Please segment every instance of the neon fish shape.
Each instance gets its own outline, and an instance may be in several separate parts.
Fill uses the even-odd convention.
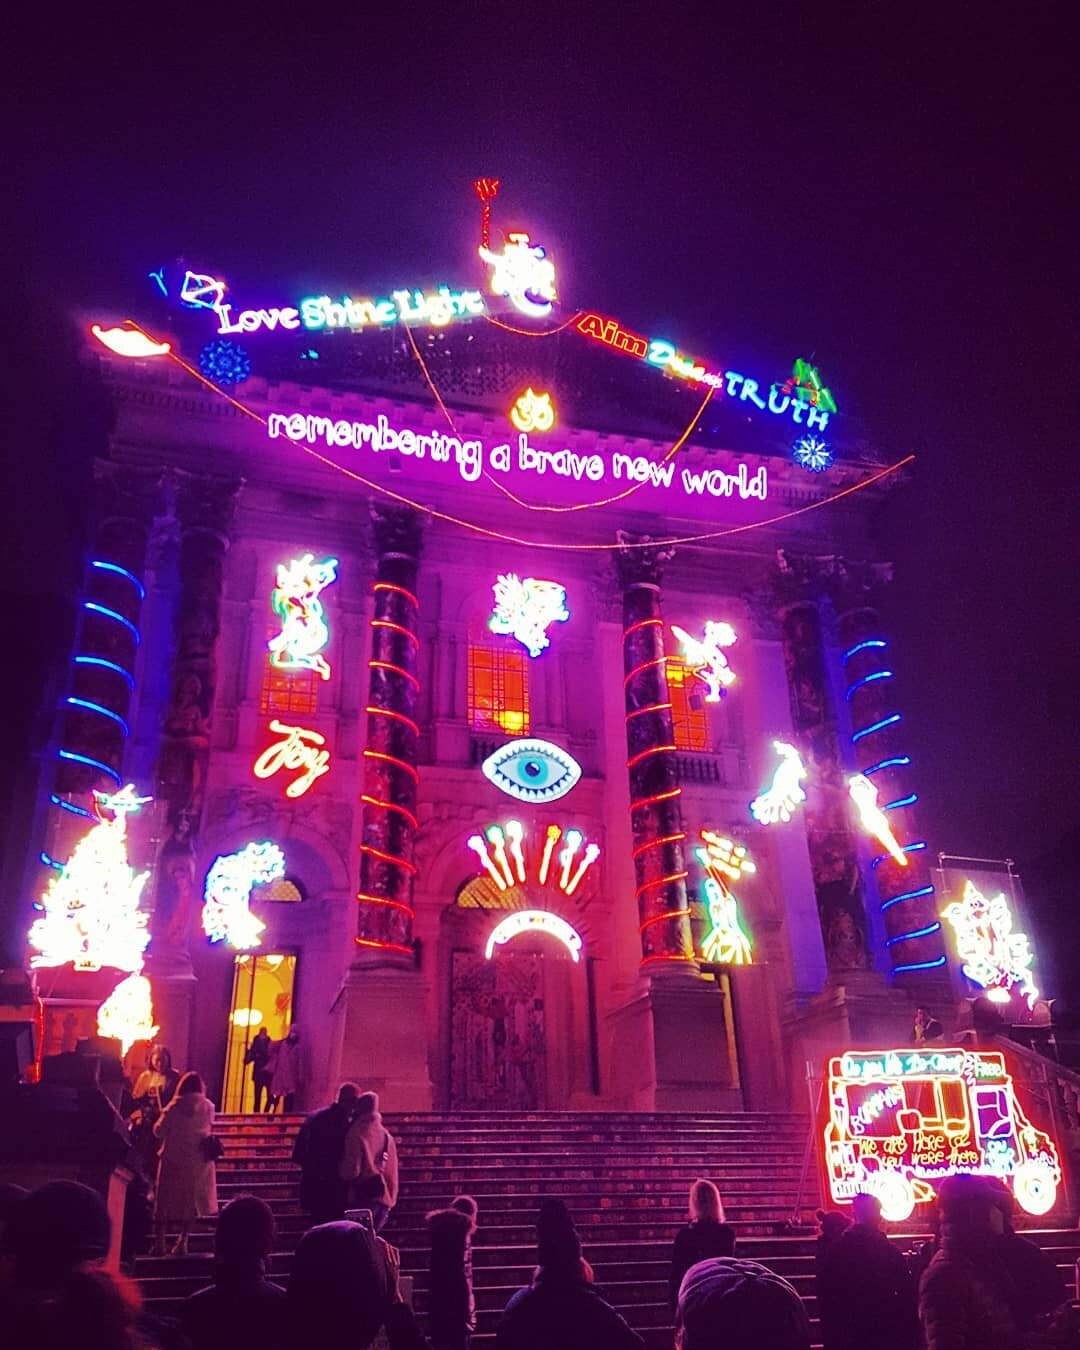
[[[99,1036],[120,1040],[122,1055],[126,1055],[131,1046],[138,1041],[152,1041],[160,1029],[153,1021],[152,991],[149,980],[141,974],[133,973],[119,984],[98,1010],[97,1031]]]
[[[494,253],[482,243],[478,251],[482,260],[492,268],[491,289],[493,294],[506,296],[519,311],[531,317],[544,317],[550,313],[553,301],[557,298],[554,266],[541,246],[531,244],[527,233],[509,233],[502,254]]]
[[[202,918],[203,928],[212,943],[226,939],[232,947],[243,950],[259,946],[264,925],[249,909],[250,892],[254,886],[280,879],[285,873],[285,857],[280,848],[271,842],[250,843],[243,850],[233,854],[220,856],[216,859],[207,877]]]
[[[1007,1002],[1014,986],[1032,1007],[1039,993],[1033,982],[1031,969],[1034,957],[1027,934],[1013,932],[1014,918],[1006,897],[1002,892],[988,900],[969,879],[961,900],[950,903],[942,913],[952,926],[964,974],[975,984],[987,990],[987,996],[994,1002]]]
[[[737,636],[730,623],[711,621],[706,621],[703,640],[696,639],[679,626],[672,624],[672,630],[682,648],[685,661],[695,677],[707,686],[706,702],[713,703],[719,702],[728,687],[735,682],[736,676],[730,667],[722,649],[733,645]]]
[[[776,740],[772,748],[781,756],[781,762],[775,771],[770,787],[762,792],[750,805],[751,816],[760,824],[765,825],[781,822],[789,822],[796,807],[806,800],[806,793],[800,785],[807,777],[807,772],[798,750],[792,745]]]
[[[869,834],[877,839],[900,866],[908,867],[908,859],[892,830],[884,811],[877,804],[878,790],[866,775],[858,774],[849,778],[848,783],[849,794],[856,805],[862,825]]]
[[[329,664],[321,654],[330,637],[323,605],[319,597],[322,590],[336,580],[337,558],[330,558],[319,564],[314,563],[312,553],[277,567],[276,586],[272,596],[273,611],[282,619],[282,631],[268,642],[272,665],[284,669],[308,669],[316,671],[323,680],[329,680],[331,672]]]
[[[495,611],[489,619],[489,628],[494,633],[512,636],[525,647],[533,659],[551,644],[546,630],[552,623],[566,621],[570,616],[565,604],[566,592],[564,587],[555,582],[527,577],[522,579],[513,573],[499,575],[493,587]]]

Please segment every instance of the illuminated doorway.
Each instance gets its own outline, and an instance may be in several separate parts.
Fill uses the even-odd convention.
[[[254,1110],[254,1088],[250,1066],[245,1065],[245,1056],[250,1043],[261,1028],[266,1028],[272,1041],[279,1041],[285,1037],[291,1024],[297,960],[296,954],[268,953],[236,955],[229,1015],[225,1074],[221,1109],[228,1114]]]

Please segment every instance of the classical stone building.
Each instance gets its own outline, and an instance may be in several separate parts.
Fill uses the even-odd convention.
[[[161,1034],[182,1064],[200,1067],[226,1109],[252,1105],[243,1052],[260,1023],[277,1039],[295,1022],[310,1053],[312,1103],[344,1076],[377,1087],[392,1106],[716,1109],[805,1103],[805,1063],[843,1044],[904,1043],[915,1001],[944,1003],[944,952],[900,721],[902,663],[874,608],[887,571],[871,528],[890,478],[811,511],[805,509],[875,474],[879,462],[844,431],[843,414],[811,420],[842,452],[828,471],[812,474],[791,459],[791,443],[808,431],[796,394],[729,373],[704,409],[705,387],[605,348],[597,326],[536,341],[474,317],[445,327],[307,335],[259,333],[250,343],[256,372],[227,399],[169,359],[130,361],[89,345],[116,410],[108,457],[97,467],[96,533],[65,708],[45,777],[33,854],[63,860],[79,833],[90,788],[130,782],[155,801],[130,825],[132,859],[152,869],[146,892],[153,932],[147,962]],[[248,952],[208,938],[199,917],[214,861],[266,841],[284,854],[283,874],[251,891],[262,943]],[[80,972],[40,972],[51,1049],[102,995]],[[531,588],[551,620],[539,636],[493,631],[494,586],[507,575],[561,586]],[[807,772],[790,819],[758,824],[748,808],[784,761],[774,742],[797,749]],[[859,825],[846,780],[865,770],[906,859],[904,866]],[[709,889],[702,830],[743,847],[756,867]],[[741,965],[707,938],[731,892],[754,959]],[[503,765],[502,787],[481,769],[501,747],[525,738],[550,743],[555,761]],[[523,432],[507,416],[526,389],[549,392],[559,421],[542,432],[543,415]],[[736,639],[705,669],[672,626],[701,641],[708,623],[730,624]],[[330,563],[316,584],[271,606],[280,569]],[[580,779],[548,800],[535,783],[577,772]],[[39,893],[49,869],[34,864],[26,899]],[[516,934],[513,914],[549,915]]]

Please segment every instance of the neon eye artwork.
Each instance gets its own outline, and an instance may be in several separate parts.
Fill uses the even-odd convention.
[[[533,659],[551,644],[546,630],[552,623],[566,621],[570,616],[566,606],[566,592],[564,587],[555,582],[527,577],[522,579],[513,573],[499,575],[493,587],[494,599],[494,612],[489,619],[488,627],[494,633],[512,636],[525,647]]]
[[[806,793],[800,785],[807,777],[807,772],[796,747],[778,740],[773,742],[773,748],[781,758],[781,762],[775,771],[771,785],[760,794],[750,805],[751,816],[760,824],[767,825],[791,820],[794,809],[806,799]]]
[[[506,794],[518,800],[537,803],[551,802],[567,794],[581,778],[581,768],[573,757],[552,743],[536,739],[519,739],[502,746],[483,762],[481,770],[487,779]]]
[[[528,233],[510,233],[502,254],[494,253],[482,244],[478,251],[482,260],[492,268],[491,289],[493,294],[506,296],[519,311],[531,317],[544,317],[549,314],[556,296],[554,267],[541,246],[530,243]]]
[[[737,636],[730,623],[711,621],[706,621],[703,640],[696,639],[679,626],[672,624],[672,631],[682,647],[684,658],[693,675],[707,687],[706,702],[713,703],[719,702],[728,687],[736,681],[736,675],[730,668],[722,649],[733,645]]]
[[[312,669],[324,680],[330,679],[330,665],[320,653],[330,638],[323,605],[319,598],[321,591],[337,579],[338,559],[331,558],[320,564],[313,563],[313,555],[309,553],[300,558],[278,566],[275,589],[272,596],[273,611],[282,619],[282,631],[268,642],[272,664],[283,669]]]
[[[271,842],[250,843],[241,852],[217,857],[207,876],[202,917],[203,927],[211,942],[226,940],[233,947],[242,950],[259,946],[264,925],[249,909],[250,892],[254,886],[281,879],[285,873],[285,858],[281,849]]]

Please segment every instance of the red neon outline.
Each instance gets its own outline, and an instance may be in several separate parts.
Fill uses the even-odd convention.
[[[648,713],[661,711],[666,709],[670,710],[674,708],[672,702],[662,702],[629,711],[625,715],[625,720],[628,722],[631,718]]]
[[[686,879],[689,874],[688,870],[683,870],[675,873],[666,875],[660,878],[648,881],[637,887],[635,894],[638,899],[645,892],[650,889],[664,885],[670,882]]]
[[[392,764],[404,770],[411,775],[415,782],[419,783],[419,774],[415,767],[394,756],[377,751],[366,749],[362,752],[364,757],[376,758]]]
[[[375,705],[365,705],[365,712],[369,714],[377,714],[393,718],[403,723],[418,736],[420,735],[419,725],[412,719],[394,710]]]
[[[387,628],[397,632],[408,638],[419,648],[420,644],[420,640],[415,633],[403,626],[395,622],[383,619],[372,619],[370,622],[372,627],[378,627]]]
[[[358,902],[387,906],[401,910],[411,917],[415,917],[415,909],[401,902],[357,891],[356,898]]]
[[[663,620],[659,618],[655,617],[637,621],[628,628],[624,629],[623,636],[624,640],[633,633],[645,627],[658,625],[663,627]]]
[[[637,857],[651,848],[668,843],[683,840],[687,837],[686,831],[659,837],[649,840],[635,848],[632,853],[632,859]]]
[[[643,958],[641,962],[641,966],[647,965],[651,962],[670,962],[695,963],[694,956],[667,954],[653,954]]]
[[[673,743],[671,744],[662,744],[649,747],[630,758],[625,764],[628,769],[632,768],[646,758],[657,753],[677,751],[677,746]]]
[[[399,944],[375,940],[364,939],[358,936],[353,941],[358,945],[370,948],[401,952],[415,959],[415,952],[413,948]]]
[[[406,860],[378,849],[370,845],[362,844],[358,846],[358,852],[370,854],[380,860],[402,868],[414,876],[417,872],[417,867],[412,863]]]
[[[670,657],[664,655],[641,664],[629,673],[624,679],[624,689],[628,686],[630,681],[637,675],[645,670],[658,665],[666,664]]]
[[[415,607],[419,610],[419,601],[415,594],[403,587],[394,583],[380,581],[373,583],[373,591],[385,590],[394,592],[402,595],[412,602]]]
[[[368,663],[369,668],[375,668],[388,670],[404,678],[414,686],[418,692],[420,688],[419,680],[414,675],[402,668],[392,663],[371,659]]]
[[[643,806],[652,804],[671,799],[680,795],[682,791],[681,786],[668,791],[631,802],[630,807],[631,812]]]
[[[360,800],[378,808],[396,811],[407,819],[414,829],[418,829],[418,820],[408,809],[391,802],[386,802],[366,794],[361,794]]]
[[[644,931],[646,928],[655,923],[665,919],[676,918],[691,914],[691,909],[685,909],[663,912],[651,917],[639,926],[639,933]]]

